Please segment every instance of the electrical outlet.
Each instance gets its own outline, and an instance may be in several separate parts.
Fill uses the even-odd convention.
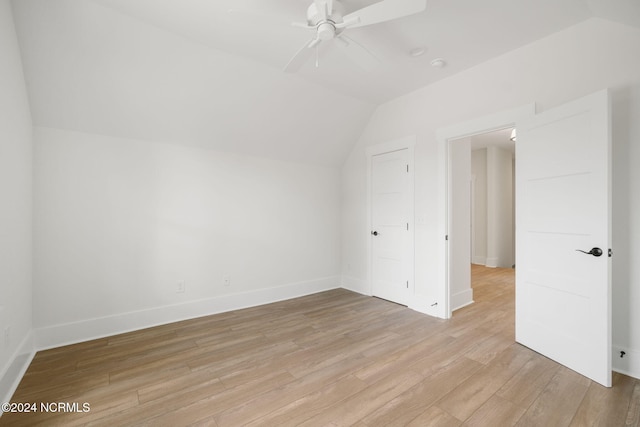
[[[230,277],[229,275],[225,275],[223,278],[223,282],[225,287],[231,286],[230,285]]]
[[[176,289],[176,293],[184,293],[186,289],[186,286],[185,281],[181,281],[177,283]]]

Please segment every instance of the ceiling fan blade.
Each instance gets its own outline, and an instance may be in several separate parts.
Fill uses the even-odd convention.
[[[307,47],[311,49],[312,48],[317,46],[317,45],[323,40],[318,37],[317,37],[313,39],[308,43]]]
[[[327,0],[315,0],[315,4],[317,9],[320,14],[321,18],[321,20],[327,20],[329,16],[330,12],[329,11],[329,6]]]
[[[371,71],[378,67],[380,61],[370,52],[364,47],[356,42],[352,39],[342,34],[334,39],[337,41],[336,45],[340,47],[354,63],[366,71]]]
[[[311,40],[306,42],[302,48],[293,56],[284,68],[284,72],[290,73],[294,73],[298,71],[303,64],[310,58],[313,51],[312,47],[318,43],[315,38]]]
[[[353,16],[348,19],[342,21],[344,22],[334,24],[334,25],[336,29],[340,29],[344,28],[351,27],[359,23],[360,21],[359,17],[355,16]]]
[[[312,26],[307,23],[297,22],[293,22],[292,21],[291,26],[306,29],[311,30],[317,28],[314,26]]]
[[[387,21],[422,12],[426,9],[427,0],[384,0],[374,4],[363,8],[345,16],[343,20],[359,18],[359,22],[349,26],[355,28]]]

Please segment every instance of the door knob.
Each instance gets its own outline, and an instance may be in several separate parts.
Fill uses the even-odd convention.
[[[602,249],[601,249],[597,247],[593,247],[589,252],[578,249],[576,251],[591,255],[596,256],[594,257],[599,257],[604,254],[603,253]]]
[[[377,236],[378,234],[378,232],[376,231],[371,231],[371,233],[373,236]]]

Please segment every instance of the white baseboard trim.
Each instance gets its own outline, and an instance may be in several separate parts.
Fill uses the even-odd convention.
[[[166,306],[96,318],[70,323],[44,327],[35,329],[35,344],[37,350],[43,350],[115,335],[160,325],[235,310],[281,301],[333,289],[340,288],[340,276],[335,276],[317,279],[247,292],[227,295]]]
[[[451,312],[461,308],[473,303],[473,289],[468,289],[451,295],[450,305],[451,307]]]
[[[342,288],[367,296],[371,296],[371,290],[366,280],[364,280],[348,276],[343,275],[341,278],[341,282]]]
[[[486,257],[476,256],[474,256],[472,262],[472,264],[483,265],[483,266],[486,265]]]
[[[612,365],[613,371],[639,379],[640,379],[640,351],[624,348],[620,346],[613,345]],[[625,353],[623,357],[620,357],[622,350]]]
[[[34,341],[34,336],[33,331],[30,331],[21,343],[7,365],[0,378],[0,403],[9,402],[31,362],[35,354]],[[0,412],[1,417],[3,412]]]
[[[486,258],[485,265],[487,267],[493,268],[497,268],[499,259],[497,258]]]

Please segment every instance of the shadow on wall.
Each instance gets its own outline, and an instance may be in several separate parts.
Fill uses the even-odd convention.
[[[631,167],[631,163],[640,159],[640,149],[637,143],[640,138],[640,127],[637,122],[640,112],[640,84],[612,90],[612,138],[613,142],[612,202],[613,207],[612,230],[613,251],[612,266],[612,298],[615,309],[613,321],[613,344],[634,342],[629,325],[635,320],[630,317],[639,301],[634,300],[631,284],[640,284],[640,265],[632,261],[634,251],[638,250],[640,239],[640,231],[632,229],[631,212],[638,212],[640,205],[637,195],[640,191],[640,173],[637,167]]]

